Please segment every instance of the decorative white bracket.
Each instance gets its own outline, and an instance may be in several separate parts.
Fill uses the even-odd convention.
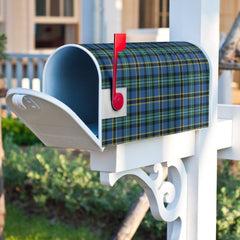
[[[145,171],[141,168],[120,172],[115,173],[103,172],[100,173],[100,177],[102,185],[112,186],[122,177],[126,175],[132,176],[142,187],[145,191],[148,197],[150,205],[151,212],[155,219],[170,222],[172,223],[168,229],[168,239],[186,239],[186,227],[187,195],[187,176],[185,168],[183,163],[181,159],[177,159],[175,160],[157,164],[147,167],[145,167]],[[168,181],[164,181],[164,172],[163,167],[168,167]]]
[[[133,177],[141,186],[145,191],[148,197],[152,214],[155,219],[168,222],[168,240],[183,240],[187,239],[187,212],[188,208],[187,171],[184,165],[184,159],[195,155],[196,131],[190,131],[142,141],[120,145],[106,149],[102,153],[91,151],[91,169],[100,172],[100,177],[102,185],[112,186],[122,177],[127,175]],[[216,145],[219,157],[224,153],[234,150],[240,141],[240,133],[238,130],[238,123],[240,122],[240,107],[236,108],[231,106],[225,107],[219,105],[219,119],[216,125]],[[165,181],[164,170],[168,169],[168,180]],[[229,114],[229,111],[239,113],[239,114]],[[205,132],[205,129],[199,130]],[[236,115],[239,117],[233,117]],[[240,151],[238,155],[240,157]]]

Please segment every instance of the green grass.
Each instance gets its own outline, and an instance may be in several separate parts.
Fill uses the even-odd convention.
[[[101,239],[87,229],[83,227],[77,229],[66,226],[59,223],[51,224],[49,220],[43,217],[37,216],[25,216],[22,212],[11,205],[7,207],[7,214],[5,226],[5,240],[96,240]]]

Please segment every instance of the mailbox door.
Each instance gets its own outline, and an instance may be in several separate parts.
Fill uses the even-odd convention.
[[[12,111],[27,125],[44,144],[48,146],[70,148],[97,150],[103,151],[101,144],[101,142],[78,116],[66,105],[60,101],[46,94],[31,90],[17,88],[9,90],[6,99],[7,104]]]

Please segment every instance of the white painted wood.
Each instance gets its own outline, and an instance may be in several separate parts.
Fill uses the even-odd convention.
[[[127,88],[117,88],[116,91],[117,93],[121,93],[123,95],[124,101],[123,105],[121,109],[117,111],[114,110],[112,106],[111,89],[102,89],[101,92],[101,117],[102,119],[106,119],[120,117],[127,116]]]
[[[59,84],[59,79],[53,76],[53,72],[58,70],[59,66],[58,64],[58,60],[64,58],[74,58],[71,60],[78,61],[82,57],[81,52],[85,52],[92,61],[96,68],[93,72],[97,69],[97,74],[94,76],[91,75],[92,80],[96,80],[95,85],[98,89],[98,132],[95,134],[98,135],[99,139],[102,139],[102,133],[101,104],[102,82],[102,78],[99,64],[93,54],[87,49],[82,46],[75,44],[68,44],[58,48],[58,49],[51,54],[46,63],[43,72],[43,92],[49,94],[50,96],[54,96],[59,99],[67,94],[67,90],[70,95],[71,93],[71,98],[75,103],[79,95],[79,91],[73,95],[74,90],[80,86],[70,84],[72,83],[67,79],[63,80],[69,82],[68,89],[61,89],[60,90],[61,94],[57,96],[55,95],[56,87],[60,87]],[[75,75],[77,74],[73,75],[73,68],[69,68],[71,69],[64,68],[67,73],[69,79],[78,77]],[[72,54],[67,51],[73,49],[79,54]],[[82,71],[87,67],[83,66]],[[77,73],[81,76],[80,72]],[[89,70],[89,75],[91,72]],[[95,84],[92,84],[92,88],[93,86]],[[92,89],[90,88],[87,91]],[[73,89],[70,91],[68,90]]]
[[[232,146],[233,125],[233,123],[232,119],[228,118],[231,120],[228,120],[218,119],[217,126],[217,138],[216,136],[217,144],[217,150],[223,150],[221,149],[231,148]],[[218,108],[218,114],[219,112],[219,106]],[[218,153],[218,159],[219,157],[219,151]],[[240,145],[240,140],[239,143],[238,141],[239,145]],[[240,119],[238,119],[239,120],[240,122]]]
[[[141,28],[139,29],[127,29],[126,33],[127,35],[127,42],[156,42],[154,41],[160,42],[164,42],[169,41],[169,28]]]
[[[130,142],[125,144],[121,144],[114,147],[108,147],[101,153],[95,151],[91,151],[90,158],[91,166],[91,170],[101,171],[108,172],[120,172],[137,168],[151,165],[162,162],[170,161],[173,159],[185,158],[191,156],[195,154],[195,132],[193,131],[186,132],[160,137],[147,139],[139,141]]]
[[[94,41],[95,34],[94,33],[94,10],[93,12],[94,6],[94,2],[96,1],[81,1],[81,16],[80,20],[81,28],[80,26],[81,43],[93,43]]]
[[[99,150],[97,151],[102,151],[101,143],[101,139],[98,139],[84,122],[67,106],[55,98],[43,93],[27,89],[16,88],[8,91],[6,99],[6,102],[10,109],[27,125],[45,145],[55,147]]]
[[[113,186],[117,180],[126,175],[131,176],[143,187],[148,197],[150,205],[151,212],[155,219],[159,220],[163,220],[169,222],[178,222],[173,227],[169,239],[173,239],[186,240],[186,221],[187,203],[186,199],[187,191],[187,177],[184,165],[181,159],[176,159],[160,164],[156,164],[145,168],[145,172],[141,168],[115,173],[101,172],[100,175],[101,183],[108,186]],[[168,181],[163,181],[164,175],[163,170],[163,166],[167,167],[171,170],[169,174]],[[181,216],[181,219],[178,217]]]
[[[217,146],[216,139],[209,137],[209,135],[216,136],[216,127],[212,127],[208,129],[203,129],[196,133],[196,155],[192,157],[185,159],[184,162],[186,168],[188,179],[188,192],[187,223],[187,240],[194,239],[207,239],[211,240],[216,238],[216,231],[215,227],[216,223],[216,183],[217,179],[216,175],[217,169],[217,156],[216,152]]]
[[[240,160],[240,106],[236,105],[218,105],[218,117],[221,119],[231,119],[232,121],[232,147],[224,149],[218,151],[218,157],[224,159],[236,160]]]
[[[103,12],[103,5],[104,1],[94,0],[94,7],[93,12],[94,22],[93,26],[94,30],[94,36],[93,34],[94,41],[92,42],[97,43],[98,43],[102,41],[102,32],[106,32],[103,30],[102,21],[104,15]]]
[[[120,33],[122,30],[122,0],[104,0],[103,3],[103,10],[104,14],[102,15],[103,19],[101,19],[101,28],[102,30],[101,35],[102,33],[101,41],[107,43],[112,43],[113,41],[113,37],[114,33]]]
[[[192,42],[201,46],[206,52],[211,62],[210,103],[210,115],[209,113],[210,124],[209,128],[196,131],[196,152],[195,156],[185,159],[184,162],[187,172],[188,182],[187,234],[187,240],[210,240],[215,239],[216,235],[216,183],[217,161],[216,125],[217,119],[217,102],[218,80],[218,70],[219,14],[219,0],[170,0],[170,40],[183,40]],[[171,222],[169,225],[171,229]]]
[[[218,94],[218,103],[221,104],[232,104],[232,100],[233,96],[232,91],[232,87],[234,72],[230,70],[224,70],[221,74],[220,79],[219,77]]]
[[[166,162],[160,163],[145,167],[145,171],[141,168],[134,169],[115,173],[113,172],[100,172],[100,178],[103,185],[109,186],[113,186],[117,180],[126,175],[133,177],[142,187],[146,193],[148,198],[152,215],[155,219],[175,223],[168,226],[168,239],[175,240],[175,239],[182,240],[186,240],[187,230],[186,226],[187,222],[187,217],[186,219],[187,211],[187,176],[185,167],[181,159],[173,159]],[[163,167],[168,169],[168,181],[164,181],[164,174]]]

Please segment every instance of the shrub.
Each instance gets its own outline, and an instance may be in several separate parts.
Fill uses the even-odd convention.
[[[4,142],[5,156],[3,163],[5,181],[6,185],[14,187],[16,186],[22,190],[21,194],[26,194],[24,191],[24,186],[26,182],[31,182],[34,188],[32,193],[34,199],[39,205],[44,206],[48,200],[52,199],[58,202],[64,201],[68,209],[75,212],[79,207],[83,207],[86,211],[98,214],[105,210],[109,211],[125,209],[126,203],[130,202],[131,203],[138,191],[128,191],[130,185],[137,190],[139,189],[136,184],[132,182],[122,181],[120,185],[111,192],[108,187],[103,187],[99,181],[98,172],[91,172],[88,167],[89,163],[82,158],[81,154],[73,159],[72,160],[68,160],[71,154],[70,150],[66,155],[61,154],[55,149],[45,147],[41,147],[37,145],[31,147],[25,152],[12,144],[10,139],[6,138]],[[120,196],[121,194],[125,194],[124,200]]]
[[[0,37],[0,59],[5,59],[6,57],[5,50],[6,48],[7,38],[5,34],[1,34]]]
[[[3,140],[7,135],[11,135],[11,136],[13,143],[20,145],[32,145],[37,143],[41,143],[40,141],[25,124],[22,123],[22,121],[16,118],[15,119],[7,117],[6,118],[2,118],[2,130]]]
[[[113,188],[102,186],[99,180],[99,174],[89,170],[89,162],[83,159],[81,154],[74,156],[71,151],[67,151],[66,154],[61,154],[55,149],[44,147],[41,145],[36,145],[29,147],[25,152],[12,141],[11,135],[6,135],[4,142],[5,158],[3,162],[5,185],[9,188],[18,189],[20,198],[26,200],[33,198],[36,204],[43,209],[47,210],[48,202],[52,201],[56,204],[63,203],[69,211],[74,212],[84,209],[85,213],[95,216],[99,219],[122,219],[130,208],[140,191],[140,187],[134,180],[127,178],[118,181]],[[237,172],[233,173],[231,170],[231,162],[227,160],[222,163],[218,170],[217,215],[217,240],[227,240],[237,239],[240,234],[240,174]],[[166,227],[165,223],[154,220],[149,211],[141,224],[142,228],[159,238],[164,236]],[[26,184],[32,184],[31,196],[26,189]]]
[[[102,186],[99,180],[99,174],[89,170],[89,165],[88,161],[84,160],[81,155],[75,156],[69,151],[65,154],[61,154],[55,149],[43,147],[33,133],[18,119],[4,118],[2,122],[4,141],[5,158],[3,162],[5,185],[8,187],[19,190],[20,198],[25,199],[32,197],[37,204],[42,208],[47,209],[47,204],[50,200],[56,203],[63,203],[69,211],[75,212],[83,208],[87,213],[100,218],[117,218],[121,219],[124,217],[140,191],[140,187],[135,181],[128,178],[118,181],[114,187],[110,188]],[[240,173],[231,171],[231,162],[227,160],[222,162],[218,170],[217,203],[217,240],[233,239],[237,239],[240,234]],[[155,221],[149,211],[142,223],[142,227],[147,230],[157,237],[161,236],[166,227],[165,223]],[[30,146],[25,152],[15,144],[24,145],[30,145],[38,143],[38,145]],[[29,196],[29,191],[26,191],[26,184],[32,184],[31,196]]]
[[[223,165],[219,167],[218,172],[218,187],[217,198],[218,202],[217,207],[217,240],[224,240],[226,239],[231,240],[239,239],[240,233],[240,227],[239,229],[240,223],[240,174],[237,172],[233,173],[231,170],[231,161],[227,160],[223,160]]]
[[[25,152],[11,141],[10,137],[6,136],[4,140],[5,158],[3,162],[5,185],[9,188],[15,189],[17,188],[21,199],[27,200],[32,197],[37,205],[47,211],[48,202],[64,204],[69,211],[74,212],[84,209],[85,213],[95,216],[99,219],[114,219],[119,221],[124,218],[127,212],[135,200],[141,189],[135,181],[130,178],[119,180],[113,188],[106,187],[101,184],[99,180],[99,172],[94,172],[89,170],[89,162],[83,159],[81,153],[77,156],[73,157],[71,150],[65,154],[61,154],[55,149],[44,147],[37,145],[30,147]],[[161,222],[156,222],[150,214],[143,220],[142,228],[153,231],[158,237],[161,233],[159,231],[165,228],[165,224]],[[31,196],[30,197],[25,185],[30,183],[32,186]]]

